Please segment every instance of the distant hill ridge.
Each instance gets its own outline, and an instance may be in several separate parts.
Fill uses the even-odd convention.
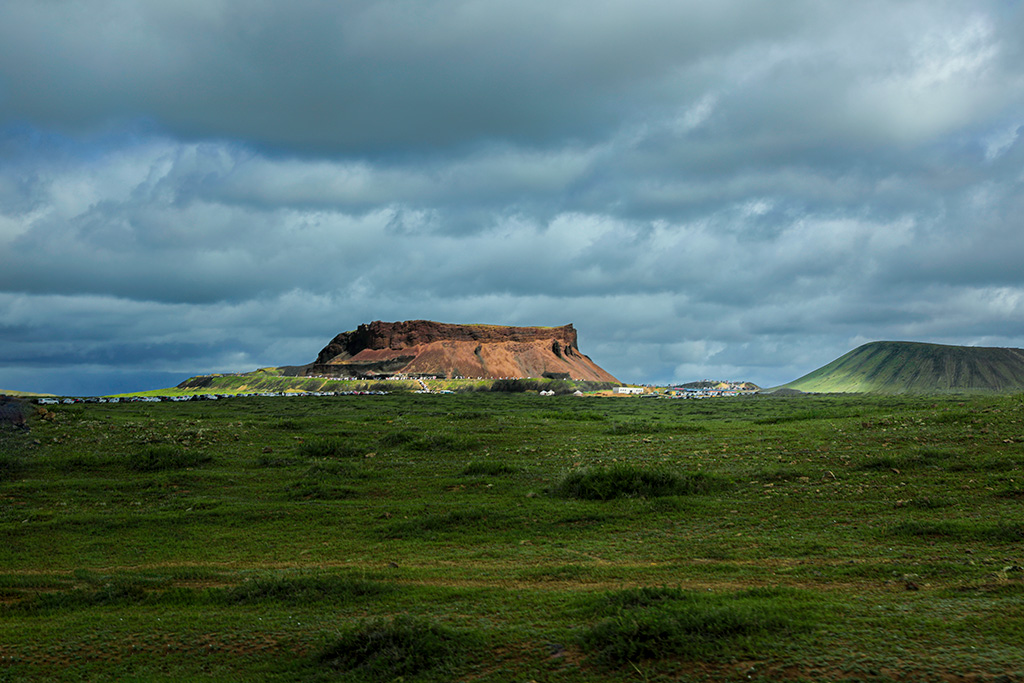
[[[828,393],[883,393],[887,394],[970,393],[1009,393],[1024,392],[1024,350],[1012,348],[970,347],[916,342],[879,341],[862,345],[828,364],[781,387],[807,392]]]

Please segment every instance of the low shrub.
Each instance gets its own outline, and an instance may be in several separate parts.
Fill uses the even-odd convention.
[[[771,647],[772,639],[811,628],[812,622],[808,607],[796,591],[777,589],[759,589],[724,595],[664,588],[636,588],[595,598],[594,612],[604,618],[582,632],[579,643],[600,663],[610,666],[619,666],[644,660],[672,656],[693,659],[712,659],[726,655],[748,654]]]
[[[591,411],[566,409],[564,410],[549,410],[538,413],[537,416],[544,419],[552,419],[568,421],[586,422],[607,421],[607,416],[603,414]]]
[[[427,434],[412,441],[407,445],[410,450],[422,452],[458,452],[472,450],[479,445],[464,437],[446,434]]]
[[[332,643],[321,650],[317,657],[319,663],[337,671],[354,674],[361,680],[392,681],[429,673],[436,676],[451,673],[472,643],[472,638],[431,622],[406,616],[401,616],[390,620],[375,620],[365,624],[347,629]]]
[[[300,459],[294,457],[278,455],[271,453],[262,453],[255,459],[255,466],[262,468],[277,468],[293,466],[302,463]]]
[[[790,466],[780,466],[775,468],[763,470],[759,473],[755,473],[755,477],[761,480],[775,482],[796,480],[802,478],[809,478],[810,474],[805,470],[798,467]]]
[[[941,462],[960,457],[955,453],[949,451],[929,449],[923,449],[918,451],[907,453],[887,454],[874,457],[862,463],[859,469],[866,470],[908,470],[925,466],[937,466]],[[956,465],[947,469],[954,470]]]
[[[480,508],[456,509],[445,513],[430,513],[408,519],[396,520],[384,532],[385,538],[433,538],[441,534],[448,534],[468,532],[490,532],[501,529],[506,526],[507,519],[505,515]]]
[[[349,461],[342,462],[327,460],[313,460],[305,472],[304,477],[312,479],[365,479],[369,477],[369,473],[360,464]]]
[[[888,526],[888,534],[892,536],[914,538],[938,538],[963,542],[1018,543],[1024,541],[1024,524],[1001,521],[996,523],[981,523],[965,520],[927,521],[927,522],[912,520]]]
[[[330,437],[324,437],[302,442],[299,447],[299,452],[303,457],[312,458],[337,458],[360,457],[365,454],[365,450],[351,445],[338,438]]]
[[[381,445],[389,447],[394,447],[401,446],[417,439],[416,434],[410,431],[399,431],[384,435],[380,440]]]
[[[127,456],[125,463],[128,469],[139,472],[149,472],[194,467],[207,464],[212,461],[212,457],[206,453],[194,451],[187,451],[168,445],[152,445]]]
[[[315,604],[341,604],[364,598],[375,597],[394,591],[392,587],[381,583],[346,576],[314,575],[315,576],[261,577],[247,580],[229,588],[207,589],[205,601],[231,605],[271,602],[307,606]]]
[[[731,483],[725,478],[700,472],[679,473],[653,469],[646,469],[624,464],[617,464],[607,468],[585,468],[569,472],[553,487],[552,494],[558,497],[594,500],[608,500],[620,497],[654,497],[706,493],[726,489]]]
[[[342,500],[356,497],[360,494],[357,489],[333,483],[315,480],[302,480],[286,486],[285,495],[287,499],[296,501],[307,500]]]
[[[502,462],[492,461],[474,461],[467,464],[465,468],[462,470],[462,474],[471,476],[478,475],[496,476],[516,473],[518,469]]]
[[[645,420],[630,420],[630,421],[614,423],[605,430],[606,435],[626,435],[660,433],[696,433],[708,431],[707,425],[697,423],[664,423]]]
[[[14,479],[20,475],[24,469],[24,463],[22,458],[12,455],[0,454],[0,481],[4,481]]]

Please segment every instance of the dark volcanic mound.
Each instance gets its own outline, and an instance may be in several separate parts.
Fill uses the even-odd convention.
[[[485,378],[549,377],[619,383],[616,379],[579,351],[576,331],[571,324],[559,327],[514,327],[491,325],[460,325],[419,320],[389,323],[378,321],[361,325],[355,330],[338,334],[319,354],[317,360],[306,369],[306,374],[371,378],[390,375]]]
[[[1021,349],[954,346],[913,342],[872,342],[859,347],[830,363],[784,386],[788,388],[808,392],[915,394],[942,393],[1014,393],[1024,391],[1024,353]]]

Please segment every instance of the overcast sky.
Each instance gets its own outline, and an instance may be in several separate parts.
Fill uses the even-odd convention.
[[[581,350],[623,382],[660,383],[710,378],[748,380],[768,387],[794,379],[871,340],[1024,347],[1024,12],[1017,0],[922,1],[702,0],[6,0],[0,4],[0,389],[83,394],[160,388],[195,374],[310,362],[334,335],[375,319],[528,325],[576,324]]]

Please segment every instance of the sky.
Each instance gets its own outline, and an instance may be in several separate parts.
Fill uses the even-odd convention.
[[[308,363],[334,335],[373,320],[576,326],[582,352],[624,382],[660,384],[705,379],[746,380],[767,387],[790,381],[871,340],[902,340],[964,345],[1024,347],[1024,11],[1019,1],[597,0],[5,0],[0,5],[0,389],[84,395],[162,388],[199,374]]]

